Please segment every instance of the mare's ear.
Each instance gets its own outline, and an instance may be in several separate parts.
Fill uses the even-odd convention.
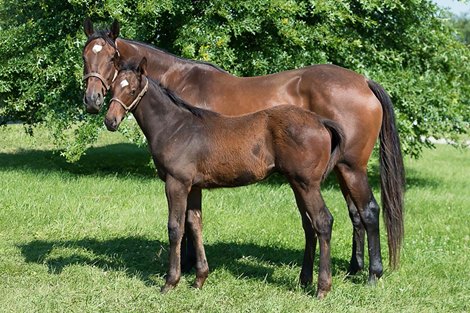
[[[147,65],[147,61],[146,57],[143,57],[138,67],[138,70],[141,75],[147,75],[147,69],[146,71]]]
[[[113,23],[112,24],[110,29],[109,36],[114,42],[119,35],[120,29],[120,25],[117,19],[114,19]]]
[[[120,70],[121,68],[121,59],[119,53],[116,51],[113,58],[114,66],[117,70]]]
[[[84,31],[87,37],[89,37],[94,33],[93,24],[90,18],[88,16],[84,21]]]

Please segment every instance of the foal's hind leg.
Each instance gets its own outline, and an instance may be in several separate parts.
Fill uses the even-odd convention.
[[[296,200],[303,222],[306,239],[315,240],[315,236],[313,236],[313,230],[317,235],[319,240],[320,250],[320,254],[319,269],[317,287],[317,297],[321,299],[331,290],[332,281],[331,274],[331,264],[330,245],[333,221],[333,218],[326,206],[320,193],[320,187],[307,187],[293,182],[291,185],[294,191]],[[304,255],[304,264],[302,265],[301,280],[303,279],[302,275],[309,272],[313,266],[313,258],[305,257],[310,251],[305,251]],[[308,242],[305,249],[309,248]],[[306,220],[304,225],[304,215]]]
[[[342,187],[346,189],[356,208],[358,213],[353,209],[351,213],[353,222],[357,224],[357,215],[359,215],[360,219],[365,227],[367,235],[369,258],[369,282],[373,283],[382,276],[383,269],[380,244],[379,229],[379,207],[373,195],[369,185],[365,169],[354,169],[347,165],[343,164],[338,164],[338,169],[341,174],[340,179]],[[360,241],[356,245],[356,255],[360,244],[364,241]],[[354,241],[353,243],[353,253],[354,251]],[[353,254],[352,262],[355,256]],[[361,236],[361,233],[356,236]]]

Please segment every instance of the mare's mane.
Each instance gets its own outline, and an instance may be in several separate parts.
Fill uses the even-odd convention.
[[[127,39],[123,39],[131,42],[134,44],[140,45],[160,52],[166,54],[167,54],[179,60],[190,63],[209,66],[219,71],[224,73],[228,73],[228,72],[216,65],[205,61],[196,60],[188,59],[178,56],[165,50],[146,43],[134,40]]]
[[[187,59],[176,55],[165,50],[146,43],[134,40],[122,38],[124,40],[132,42],[134,44],[142,46],[158,51],[162,53],[167,54],[175,58],[184,62],[202,65],[208,66],[221,72],[228,73],[228,72],[218,66],[208,62],[196,60]],[[117,49],[116,45],[113,39],[109,35],[109,30],[96,30],[88,39],[84,46],[86,46],[92,41],[99,38],[103,39],[113,47]]]

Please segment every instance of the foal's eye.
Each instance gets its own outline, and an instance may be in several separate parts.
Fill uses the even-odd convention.
[[[135,94],[135,89],[132,89],[131,92],[131,96],[134,96]]]

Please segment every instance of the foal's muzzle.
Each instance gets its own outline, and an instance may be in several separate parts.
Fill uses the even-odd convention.
[[[108,118],[106,115],[104,122],[104,123],[109,131],[113,131],[111,132],[117,131],[118,127],[119,127],[120,121],[119,121],[115,118]]]

